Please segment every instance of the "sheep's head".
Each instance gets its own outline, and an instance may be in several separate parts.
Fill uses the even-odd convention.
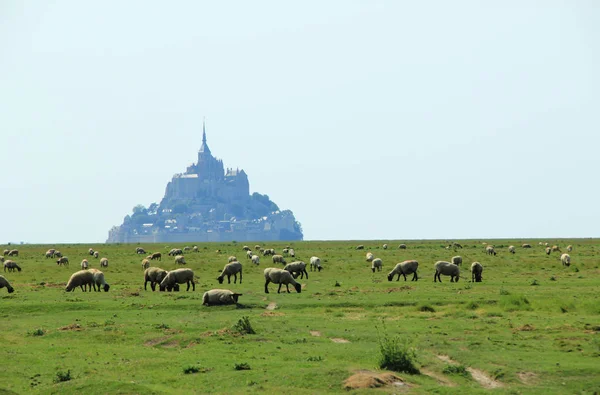
[[[18,272],[21,272],[22,269],[19,267],[17,267]]]
[[[388,281],[392,281],[393,280],[393,276],[395,275],[392,274],[390,274],[387,276],[388,280]],[[373,273],[375,271],[374,267],[373,269]]]
[[[235,303],[238,303],[238,300],[239,296],[242,296],[242,294],[234,293],[233,295],[232,293],[232,298]]]
[[[11,286],[9,286],[7,287],[8,293],[12,293],[14,292],[14,288]],[[236,301],[237,303],[237,300]]]
[[[219,276],[218,278],[217,276],[217,279],[220,285],[221,284],[222,284],[224,280],[224,277],[223,276]]]
[[[317,267],[319,272],[323,269],[321,268],[323,267],[319,266]]]
[[[297,293],[301,293],[301,284],[297,283],[294,286],[297,292]]]
[[[107,292],[109,291],[110,286],[108,284],[104,284],[104,291]]]

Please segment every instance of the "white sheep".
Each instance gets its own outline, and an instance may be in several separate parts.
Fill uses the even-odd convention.
[[[87,259],[83,259],[81,262],[81,269],[84,270],[88,269],[89,267],[89,263]]]
[[[104,258],[101,258],[100,263],[100,267],[108,267],[108,259],[106,257],[102,257]]]
[[[561,256],[561,261],[563,266],[570,266],[571,262],[571,259],[569,254],[565,253],[564,252]]]
[[[91,248],[88,249],[88,254],[91,256],[93,256],[94,252],[95,251]]]
[[[400,244],[398,247],[398,249],[407,249],[407,248],[406,244]]]
[[[508,247],[508,251],[513,254],[517,253],[516,252],[516,250],[514,246],[512,245]]]
[[[369,252],[366,255],[366,260],[367,262],[371,262],[374,258],[374,257],[373,253]]]
[[[382,269],[382,261],[380,258],[376,258],[371,261],[372,264],[371,267],[373,274],[377,269],[377,271],[381,271]]]
[[[552,251],[551,248],[552,247],[546,247],[545,250],[546,255],[550,255]]]
[[[532,248],[530,244],[526,243],[524,243],[523,245],[522,243],[522,248],[526,249],[528,248]]]
[[[204,293],[202,299],[202,304],[207,306],[214,305],[220,305],[237,304],[239,296],[243,295],[239,293],[235,293],[232,291],[224,289],[213,289]]]
[[[68,266],[69,264],[69,260],[67,256],[63,256],[56,260],[57,264],[57,265],[61,265]]]
[[[94,258],[99,258],[99,253],[98,251],[94,251],[94,255],[93,253]]]
[[[45,257],[48,258],[54,258],[55,249],[50,249],[45,253]]]
[[[388,281],[392,281],[394,276],[397,275],[397,281],[399,281],[400,275],[404,276],[405,281],[407,281],[406,275],[412,273],[413,277],[411,281],[418,281],[417,268],[418,270],[418,261],[414,260],[407,260],[397,264],[394,268],[388,275]]]
[[[253,264],[258,265],[259,265],[260,261],[260,257],[257,255],[252,255],[251,260]]]
[[[571,252],[573,248],[572,245],[568,245],[566,249],[567,249],[567,252]]]
[[[248,250],[246,253],[247,259],[251,259],[254,254],[253,254],[252,250]]]
[[[222,284],[226,275],[229,283],[230,283],[230,278],[233,274],[234,278],[234,284],[236,283],[237,279],[238,272],[240,276],[240,285],[242,282],[242,266],[240,262],[235,261],[225,265],[221,273],[217,278],[220,284]]]
[[[383,244],[382,248],[386,250],[388,249],[388,244]]]
[[[280,293],[281,287],[284,283],[286,285],[286,289],[289,294],[289,284],[292,284],[296,288],[297,293],[301,293],[301,285],[295,281],[291,273],[285,270],[277,268],[267,268],[264,270],[265,282],[265,293],[269,293],[268,289],[268,285],[271,281],[276,284],[279,284],[278,293]]]
[[[148,267],[144,272],[144,289],[147,290],[147,283],[150,282],[151,288],[154,292],[156,284],[160,284],[167,274],[167,271],[162,269],[158,267]]]
[[[229,256],[228,259],[228,263],[234,262],[238,261],[237,257],[235,256]]]
[[[491,255],[497,256],[495,255],[497,254],[494,248],[494,246],[488,245],[486,248],[486,254]]]
[[[19,251],[16,249],[12,249],[14,250],[7,251],[9,252],[4,255],[11,256],[17,256],[19,255]]]
[[[73,290],[77,287],[80,287],[84,293],[86,291],[86,286],[89,286],[89,290],[91,291],[94,279],[93,277],[93,273],[88,270],[80,270],[80,271],[73,273],[68,281],[65,290],[67,292],[75,291]]]
[[[306,270],[306,263],[302,261],[296,261],[290,263],[286,265],[285,266],[283,270],[290,272],[296,279],[300,274],[300,278],[303,278],[305,274],[308,280],[308,273]]]
[[[183,249],[184,252],[188,252],[192,249],[188,246],[185,246]]]
[[[8,268],[9,273],[10,272],[14,272],[15,270],[15,269],[19,271],[17,272],[21,272],[22,269],[20,267],[17,263],[11,260],[6,260],[4,263],[4,271],[6,272]]]
[[[458,282],[459,278],[460,271],[459,266],[449,262],[443,261],[437,261],[435,264],[434,282],[441,281],[441,275],[450,276],[451,278],[451,282]]]
[[[183,255],[179,255],[175,257],[175,264],[186,264],[186,263],[185,259]]]
[[[483,266],[478,262],[473,262],[471,266],[472,280],[472,282],[481,282],[482,280],[482,276]]]
[[[292,247],[291,249],[290,247],[289,252],[290,257],[294,258],[295,256],[295,251]]]
[[[314,256],[310,258],[310,269],[311,271],[315,270],[316,272],[317,270],[320,272],[322,270],[321,261],[319,257]]]
[[[288,256],[289,254],[289,248],[284,248],[282,251],[283,256]]]
[[[8,292],[9,293],[10,293],[14,292],[14,288],[13,288],[5,277],[0,275],[0,289],[6,287]]]
[[[167,274],[160,284],[160,291],[168,290],[169,292],[173,289],[177,290],[176,284],[180,284],[187,283],[187,290],[188,292],[191,284],[194,291],[195,291],[194,273],[191,269],[183,268],[180,269],[176,269],[167,273]]]
[[[110,287],[105,281],[104,274],[100,270],[96,269],[91,269],[89,270],[93,275],[93,280],[92,285],[95,291],[99,292],[102,286],[102,288],[106,292],[108,292]]]
[[[460,256],[454,256],[453,258],[452,256],[451,263],[452,263],[456,265],[461,265],[462,263],[462,257]]]
[[[143,269],[144,270],[149,268],[150,266],[150,261],[147,259],[143,259],[141,264]]]
[[[193,252],[197,253],[198,252],[199,252],[198,246],[193,246],[193,250],[192,248]]]
[[[282,255],[273,255],[272,258],[272,260],[274,264],[277,263],[285,264],[287,263]]]

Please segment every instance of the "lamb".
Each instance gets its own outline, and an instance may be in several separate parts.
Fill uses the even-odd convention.
[[[369,252],[366,255],[366,261],[368,262],[372,262],[374,258],[374,257],[373,253]]]
[[[144,269],[144,270],[149,268],[150,266],[150,261],[147,259],[143,259],[141,264],[143,269]]]
[[[19,271],[17,272],[21,272],[22,269],[13,261],[11,260],[6,260],[4,263],[4,271],[6,272],[8,268],[9,273],[10,272],[14,272],[15,270],[15,269]]]
[[[94,251],[94,255],[93,253],[94,258],[97,258],[95,259],[99,258],[99,253],[98,251]]]
[[[279,284],[278,293],[280,293],[281,287],[284,283],[286,285],[286,289],[289,294],[289,284],[292,284],[296,288],[297,293],[301,293],[301,285],[297,282],[296,282],[291,273],[285,270],[277,268],[267,268],[264,270],[265,282],[265,293],[269,293],[268,289],[268,285],[271,281],[275,284]]]
[[[530,244],[524,243],[526,244],[522,244],[522,248],[526,249],[527,248],[532,248]]]
[[[61,265],[68,266],[69,264],[69,262],[68,257],[64,256],[62,257],[61,257],[56,261],[57,263],[57,265]]]
[[[310,270],[313,271],[313,268],[316,272],[317,270],[320,272],[322,270],[321,261],[319,257],[314,256],[310,258]]]
[[[149,257],[150,260],[157,260],[161,261],[162,259],[162,254],[159,252],[158,252],[151,254]]]
[[[147,290],[147,283],[150,282],[152,291],[155,291],[156,284],[160,284],[167,274],[167,271],[162,269],[158,267],[148,267],[144,272],[144,289]]]
[[[100,267],[108,267],[108,259],[104,257],[100,260]]]
[[[460,256],[454,256],[453,258],[452,256],[451,263],[458,265],[462,264],[462,257]]]
[[[84,270],[88,269],[89,267],[89,263],[87,259],[83,259],[81,262],[81,269]]]
[[[398,247],[398,249],[407,249],[407,248],[406,244],[400,244]]]
[[[397,264],[394,268],[388,275],[388,281],[392,281],[395,274],[397,274],[397,281],[399,281],[400,275],[404,276],[405,281],[407,281],[406,275],[412,273],[413,277],[411,281],[418,281],[417,268],[418,270],[418,261],[414,260],[407,260]]]
[[[472,282],[481,282],[482,280],[482,273],[483,269],[482,265],[478,262],[473,262],[471,266],[472,280]]]
[[[489,245],[486,248],[486,252],[488,255],[492,255],[496,256],[497,253],[496,252],[493,246]]]
[[[441,275],[450,276],[451,278],[451,282],[458,282],[459,278],[460,270],[458,266],[449,262],[443,261],[439,261],[435,263],[435,267],[434,282],[441,281]]]
[[[383,244],[382,248],[386,250],[388,248],[388,244]]]
[[[170,292],[173,289],[177,290],[176,285],[179,284],[187,283],[187,291],[189,291],[190,285],[191,283],[193,291],[195,291],[194,273],[191,269],[185,268],[181,268],[168,272],[167,274],[161,282],[159,286],[160,291],[164,291],[166,290]]]
[[[225,265],[223,270],[217,279],[221,285],[226,275],[229,283],[230,283],[230,278],[233,274],[234,278],[234,285],[237,280],[237,272],[240,276],[240,285],[242,282],[242,266],[240,262],[235,261]]]
[[[285,264],[287,263],[282,255],[273,255],[272,258],[272,260],[274,264],[277,263]]]
[[[305,274],[308,280],[308,274],[306,270],[306,263],[302,261],[296,261],[290,263],[286,265],[285,266],[283,270],[290,272],[296,279],[300,274],[300,278],[303,278]]]
[[[235,256],[229,256],[228,261],[228,263],[234,262],[238,261],[237,257]]]
[[[358,250],[362,250],[364,249],[364,245],[359,245],[354,249]]]
[[[7,254],[4,255],[11,256],[17,256],[19,255],[19,251],[17,249],[14,249],[9,251],[8,252]]]
[[[110,287],[105,281],[104,274],[100,270],[96,269],[92,269],[88,270],[93,274],[93,280],[92,285],[95,291],[99,292],[101,290],[101,286],[103,288],[105,292],[108,292]]]
[[[14,292],[14,288],[13,288],[5,277],[0,275],[0,289],[6,287],[9,294]]]
[[[136,253],[141,255],[142,254],[146,254],[147,252],[141,247],[137,247],[136,249]]]
[[[213,289],[204,293],[202,299],[202,303],[207,306],[214,305],[220,305],[237,304],[239,296],[242,296],[242,294],[233,292],[229,290],[223,289]]]
[[[508,247],[508,251],[513,254],[517,253],[516,252],[516,250],[514,246],[512,245]]]
[[[551,247],[546,247],[545,250],[546,255],[550,255],[551,253]]]
[[[568,245],[566,249],[567,249],[567,252],[571,252],[573,248],[572,245]]]
[[[382,261],[380,258],[376,258],[372,260],[372,264],[371,268],[373,273],[377,270],[377,271],[381,271],[382,269]]]
[[[66,286],[65,291],[68,292],[74,291],[75,288],[79,286],[83,292],[86,292],[86,286],[90,286],[89,287],[90,292],[94,281],[94,276],[92,272],[87,270],[80,270],[80,271],[73,273],[70,278]]]
[[[571,262],[571,259],[569,254],[565,253],[564,252],[561,256],[561,261],[563,266],[570,266]]]
[[[186,262],[184,256],[180,255],[179,255],[175,257],[175,264],[186,264]]]
[[[258,255],[252,255],[251,260],[253,264],[258,265],[259,265],[260,259]]]

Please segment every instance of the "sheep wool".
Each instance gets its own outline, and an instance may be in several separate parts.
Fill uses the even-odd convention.
[[[289,288],[289,284],[292,284],[296,288],[297,293],[301,293],[301,285],[295,281],[291,273],[285,270],[277,268],[267,268],[264,270],[265,282],[265,293],[269,293],[268,289],[268,285],[271,281],[275,284],[279,284],[278,292],[280,294],[281,286],[285,284],[286,286],[287,293],[290,293]]]
[[[239,293],[235,293],[232,291],[224,289],[213,289],[208,291],[203,294],[202,301],[203,305],[211,306],[212,305],[225,305],[234,304],[238,303],[238,298],[243,295]]]

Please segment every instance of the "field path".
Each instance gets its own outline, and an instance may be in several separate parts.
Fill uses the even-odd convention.
[[[470,373],[474,380],[478,382],[482,387],[489,389],[499,388],[503,387],[503,383],[500,382],[492,378],[483,371],[482,370],[470,367],[467,367],[466,370]],[[459,363],[446,355],[437,355],[438,359],[450,364],[455,365],[459,365]]]

